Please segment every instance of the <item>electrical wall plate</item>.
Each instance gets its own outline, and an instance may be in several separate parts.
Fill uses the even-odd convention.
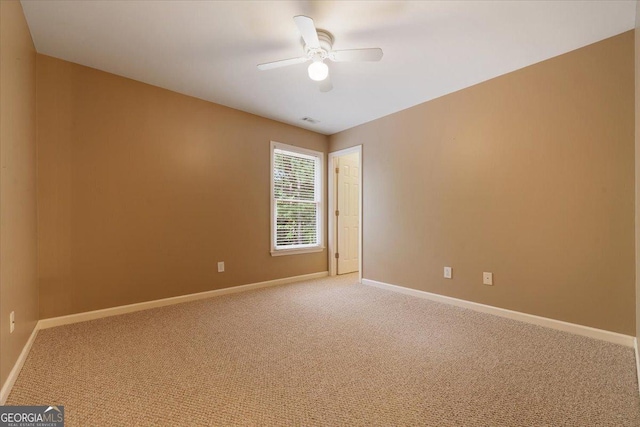
[[[483,272],[483,284],[486,285],[493,285],[493,274],[490,272]]]

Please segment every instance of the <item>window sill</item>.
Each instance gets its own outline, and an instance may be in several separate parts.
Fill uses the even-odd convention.
[[[289,249],[271,250],[271,256],[277,256],[292,255],[312,253],[320,252],[324,251],[325,247],[316,246],[318,247],[314,247],[295,249]]]

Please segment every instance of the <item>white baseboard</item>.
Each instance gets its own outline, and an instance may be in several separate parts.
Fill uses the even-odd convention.
[[[456,306],[511,319],[567,332],[634,348],[634,337],[622,334],[590,327],[529,314],[473,302],[432,293],[399,286],[363,278],[361,283],[371,286],[402,293],[438,302]]]
[[[210,298],[212,297],[241,292],[262,288],[281,285],[324,277],[328,276],[328,272],[324,272],[314,273],[290,277],[255,283],[185,295],[109,308],[80,313],[45,319],[41,319],[38,323],[38,329],[44,329],[91,320],[134,312],[144,310],[176,304]]]
[[[15,382],[26,360],[38,332],[38,327],[36,323],[31,334],[12,369],[0,392],[0,405],[4,405]]]
[[[39,320],[10,373],[0,392],[0,405],[4,405],[16,380],[23,366],[39,330],[117,315],[186,302],[204,299],[222,295],[242,292],[262,288],[281,285],[329,276],[327,271],[255,283],[197,293],[139,303],[81,313],[58,317]]]
[[[228,294],[281,285],[318,278],[326,277],[328,272],[315,273],[209,291],[111,308],[41,320],[37,323],[0,392],[0,405],[4,405],[34,343],[38,330],[133,312]],[[635,348],[635,353],[640,393],[640,359],[637,339],[626,335],[570,323],[491,306],[408,288],[402,287],[368,279],[362,278],[363,284],[406,294],[439,302],[529,323],[547,327]]]
[[[638,347],[638,341],[636,337],[634,340],[635,355],[636,365],[638,383],[639,393],[640,391],[640,355]]]

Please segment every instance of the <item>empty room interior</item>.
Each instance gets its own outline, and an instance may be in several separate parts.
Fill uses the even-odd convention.
[[[638,278],[640,230],[640,9],[636,1],[126,1],[0,0],[0,425],[65,426],[640,426],[640,287]]]

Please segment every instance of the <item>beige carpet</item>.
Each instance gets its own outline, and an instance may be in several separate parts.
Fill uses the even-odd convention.
[[[522,426],[640,426],[640,404],[632,349],[361,285],[352,276],[326,279],[230,295],[41,331],[6,404],[64,404],[68,426],[84,426],[324,425]]]

